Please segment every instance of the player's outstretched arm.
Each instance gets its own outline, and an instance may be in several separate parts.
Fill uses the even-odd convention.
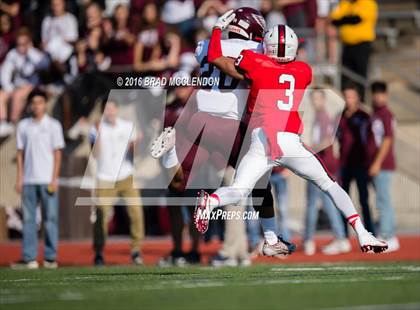
[[[235,60],[231,58],[223,56],[222,52],[221,43],[221,35],[223,30],[228,26],[230,22],[234,19],[235,15],[232,10],[230,10],[220,17],[214,26],[208,49],[208,62],[214,65],[221,71],[231,76],[236,79],[243,80],[244,76],[236,70],[235,64]]]

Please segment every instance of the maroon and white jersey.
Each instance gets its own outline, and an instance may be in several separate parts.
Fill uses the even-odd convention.
[[[233,78],[220,71],[217,67],[208,63],[208,52],[209,40],[199,41],[195,52],[195,56],[200,66],[200,76],[205,77],[218,78],[220,82],[209,89],[202,89],[198,90],[196,95],[198,110],[216,116],[231,119],[240,120],[248,98],[249,90],[246,82],[240,81]],[[227,57],[237,58],[240,54],[242,50],[251,50],[262,54],[262,47],[261,43],[249,40],[233,39],[221,40],[222,54]]]
[[[386,106],[384,106],[379,108],[375,108],[371,117],[371,129],[372,133],[369,137],[368,150],[369,148],[369,159],[371,163],[376,156],[379,149],[382,144],[385,137],[393,138],[396,125],[396,122],[392,113]],[[381,167],[384,170],[395,170],[396,166],[393,145],[385,157]]]

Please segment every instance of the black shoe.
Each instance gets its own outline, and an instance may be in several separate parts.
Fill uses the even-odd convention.
[[[97,253],[95,256],[94,261],[94,265],[97,266],[104,266],[105,262],[104,263],[104,258],[102,254],[103,253]]]
[[[185,257],[188,263],[191,264],[200,264],[201,260],[201,255],[196,251],[189,251],[191,252],[187,253]]]
[[[142,258],[139,252],[137,251],[131,254],[132,263],[135,265],[143,265],[144,263]]]

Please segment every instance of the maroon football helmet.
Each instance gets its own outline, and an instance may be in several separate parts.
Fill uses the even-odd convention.
[[[261,42],[264,36],[265,28],[265,19],[259,11],[249,7],[242,7],[235,10],[235,18],[228,27],[228,34],[229,38],[238,38],[247,40],[251,40]]]

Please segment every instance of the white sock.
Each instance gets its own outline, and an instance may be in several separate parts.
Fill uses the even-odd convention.
[[[260,216],[259,221],[261,226],[262,226],[264,237],[267,242],[269,245],[273,245],[277,243],[278,239],[276,233],[277,229],[276,225],[276,221],[275,217],[265,218],[261,218]]]
[[[330,196],[334,203],[337,208],[342,212],[357,234],[365,233],[366,230],[348,194],[335,182],[334,182],[326,192]]]
[[[179,161],[176,153],[176,149],[174,145],[169,151],[162,156],[162,163],[164,167],[168,169],[173,167],[179,164]]]
[[[361,219],[359,215],[357,214],[355,214],[347,218],[347,220],[354,230],[358,235],[362,234],[367,233],[367,231],[363,224]]]

